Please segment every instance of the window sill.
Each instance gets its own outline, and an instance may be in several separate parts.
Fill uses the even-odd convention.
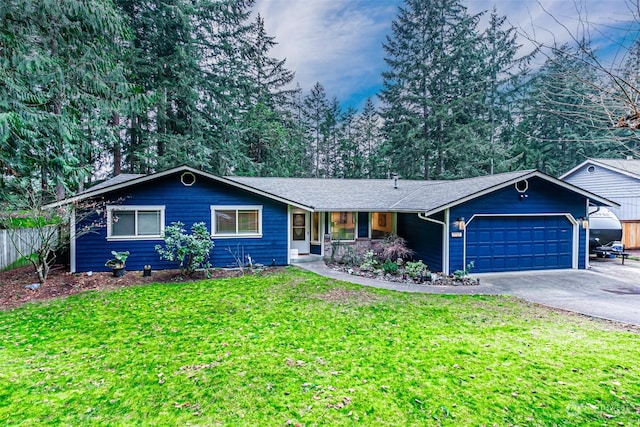
[[[163,240],[163,236],[110,236],[112,237],[107,237],[107,241],[137,241],[158,240]]]
[[[253,239],[262,238],[262,234],[218,234],[216,235],[211,235],[211,238],[218,239],[238,239],[249,238]]]

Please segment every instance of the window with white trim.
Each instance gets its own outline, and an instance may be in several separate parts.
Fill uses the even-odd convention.
[[[212,236],[216,237],[260,237],[262,234],[262,206],[211,206],[212,220]]]
[[[162,238],[164,231],[164,206],[108,206],[107,211],[108,215],[107,220],[107,238],[112,239],[155,239]]]
[[[332,240],[355,240],[356,236],[357,216],[356,212],[330,212],[330,232]]]
[[[393,233],[394,221],[394,214],[389,212],[371,212],[371,239],[383,239],[389,235]]]

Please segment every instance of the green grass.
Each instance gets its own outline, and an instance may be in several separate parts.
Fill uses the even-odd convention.
[[[0,418],[7,425],[232,425],[265,426],[303,425],[528,426],[627,426],[640,424],[640,340],[638,334],[601,322],[555,312],[508,297],[422,295],[363,288],[292,269],[280,275],[173,284],[156,284],[106,292],[93,292],[0,313]]]
[[[0,268],[0,272],[10,271],[11,270],[22,267],[30,265],[30,261],[29,261],[28,257],[20,257],[19,259],[10,264],[4,268]]]

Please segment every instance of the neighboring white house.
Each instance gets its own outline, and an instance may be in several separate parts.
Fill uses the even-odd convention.
[[[559,177],[560,179],[611,200],[619,203],[620,207],[614,207],[608,208],[621,220],[623,227],[623,242],[627,248],[640,248],[640,160],[628,159],[597,159],[593,158],[585,161]]]

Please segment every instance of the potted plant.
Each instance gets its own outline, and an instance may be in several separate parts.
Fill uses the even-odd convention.
[[[114,277],[121,277],[125,274],[125,269],[126,261],[129,255],[129,251],[112,251],[113,259],[108,260],[105,264],[106,267],[111,267]]]

